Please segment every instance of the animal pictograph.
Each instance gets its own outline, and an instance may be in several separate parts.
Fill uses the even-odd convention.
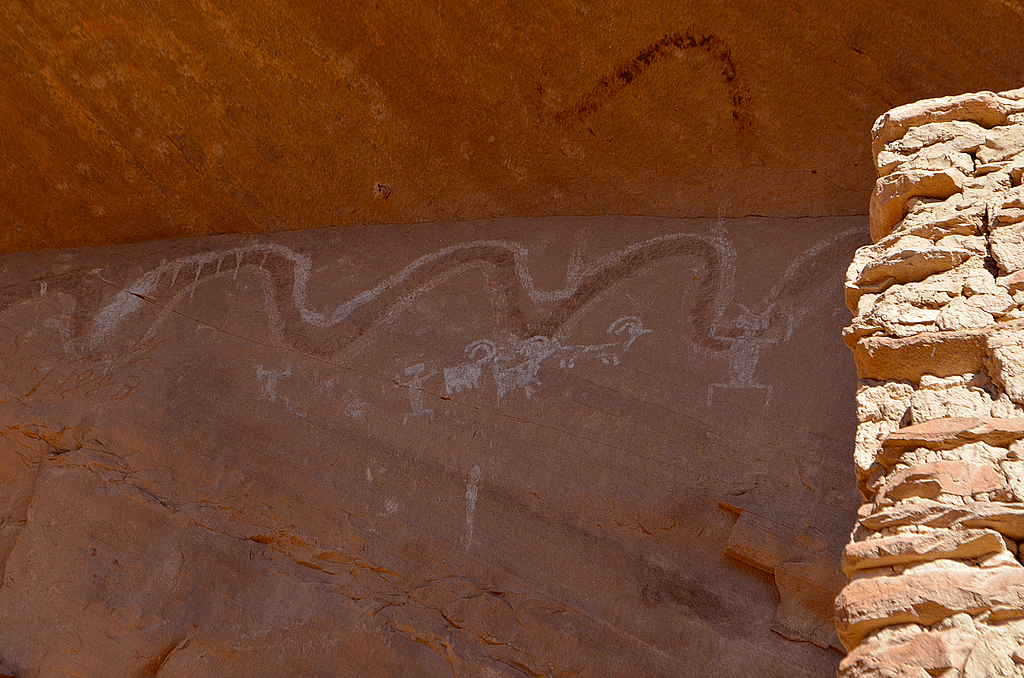
[[[625,353],[640,336],[652,332],[643,327],[642,321],[637,316],[626,316],[613,321],[606,334],[620,336],[618,341],[587,345],[563,345],[557,337],[552,339],[542,336],[522,340],[512,335],[507,335],[498,340],[479,339],[469,344],[465,350],[468,361],[444,369],[445,392],[450,395],[479,387],[480,378],[488,367],[496,387],[499,400],[514,389],[522,389],[528,399],[540,384],[538,373],[543,363],[549,359],[557,359],[558,367],[572,369],[580,358],[594,358],[605,364],[619,365],[619,352]],[[629,339],[621,338],[624,332]]]

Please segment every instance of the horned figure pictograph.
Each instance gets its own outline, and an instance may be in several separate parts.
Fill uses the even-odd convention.
[[[830,259],[820,256],[841,242],[857,240],[862,237],[861,229],[854,228],[840,233],[808,249],[792,261],[776,284],[753,309],[737,302],[740,312],[732,320],[724,321],[720,318],[710,327],[709,336],[716,345],[711,351],[698,347],[699,352],[710,353],[716,358],[725,362],[728,372],[726,381],[713,383],[707,389],[706,406],[713,407],[716,394],[726,390],[741,389],[759,391],[764,397],[764,408],[768,407],[772,399],[773,387],[759,382],[755,375],[760,359],[766,349],[791,339],[794,331],[804,318],[818,312],[827,299],[821,279],[832,272]]]
[[[755,313],[745,306],[740,305],[744,312],[735,320],[734,326],[740,333],[739,337],[719,336],[713,332],[712,336],[726,343],[728,347],[724,355],[729,371],[729,381],[721,383],[714,383],[709,386],[707,398],[707,405],[712,407],[715,388],[722,389],[749,388],[761,390],[766,393],[765,407],[770,403],[773,390],[771,386],[761,384],[754,380],[754,376],[763,346],[769,346],[776,343],[777,339],[760,336],[770,327],[770,314],[775,304],[771,304],[762,313]]]

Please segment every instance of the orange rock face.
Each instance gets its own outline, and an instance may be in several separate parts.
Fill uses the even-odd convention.
[[[371,676],[534,676],[829,675],[840,658],[831,604],[842,583],[838,560],[857,496],[847,468],[855,377],[841,340],[842,269],[865,234],[861,220],[714,220],[604,219],[497,221],[390,228],[395,245],[382,249],[378,229],[336,229],[270,236],[228,236],[108,248],[27,253],[0,257],[0,407],[1,501],[0,660],[17,675],[154,676],[350,675]],[[779,233],[769,254],[758,248],[764,233]]]
[[[332,675],[391,676],[819,676],[832,674],[842,656],[831,605],[843,581],[838,562],[856,501],[847,466],[855,380],[840,347],[840,272],[865,234],[876,169],[888,173],[926,148],[873,194],[876,236],[936,199],[956,200],[983,173],[1021,184],[1014,134],[999,135],[1015,105],[983,93],[941,110],[913,106],[887,121],[868,152],[870,122],[892,106],[953,91],[1018,87],[1024,16],[1010,1],[898,7],[887,1],[800,3],[451,3],[176,0],[88,3],[10,1],[0,7],[0,456],[0,675],[177,676]],[[882,443],[906,418],[1011,417],[1023,360],[1013,310],[1024,282],[1007,274],[998,286],[980,274],[886,305],[848,335],[864,378],[893,363],[906,381],[862,388],[856,470],[865,493],[887,481],[871,454],[903,454],[905,439]],[[977,552],[1002,568],[1013,547],[991,537],[1024,538],[1013,458],[997,460],[1005,485],[977,473],[954,488],[987,496],[968,512],[940,492],[868,511],[864,530],[923,524],[968,531],[964,540],[901,538],[848,554],[860,566],[872,558]],[[867,257],[846,292],[854,310],[901,284],[978,266],[977,232],[988,220],[985,206],[956,205],[883,257]],[[932,676],[960,657],[1013,656],[1013,634],[989,635],[971,656],[977,621],[958,612],[917,638],[873,631],[854,651],[848,665],[882,671],[890,656]],[[1008,271],[1024,258],[1016,216],[1024,206],[1007,200],[994,212],[1006,228],[988,238],[992,257]],[[981,459],[1014,432],[997,421],[989,431],[925,449],[914,462],[933,471],[947,447],[963,446]],[[254,234],[11,257],[13,251],[225,234]],[[937,348],[921,329],[959,338],[938,348],[946,372],[923,374],[919,358]],[[951,485],[938,473],[901,482],[904,491]],[[927,662],[915,654],[948,637],[956,641]],[[953,125],[936,141],[927,124]]]
[[[363,224],[413,223],[492,217],[623,214],[672,217],[863,215],[875,180],[867,142],[871,121],[894,106],[955,91],[1014,88],[1024,47],[1024,18],[1011,2],[939,3],[926,12],[878,0],[842,7],[821,0],[791,7],[770,3],[589,2],[486,4],[292,0],[75,3],[67,0],[42,3],[7,1],[0,13],[0,183],[0,251],[136,241],[157,238]]]

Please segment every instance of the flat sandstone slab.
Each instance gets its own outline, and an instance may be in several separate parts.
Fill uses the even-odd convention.
[[[473,676],[576,675],[600,667],[608,675],[822,676],[833,673],[840,659],[830,616],[843,540],[858,500],[847,471],[855,378],[838,331],[846,320],[841,283],[845,263],[867,235],[863,219],[711,220],[598,218],[495,221],[167,241],[117,248],[38,252],[0,257],[0,564],[0,659],[20,675],[252,675]],[[795,538],[776,543],[770,534],[736,532],[749,564],[725,554],[740,511],[745,524],[770,524]]]

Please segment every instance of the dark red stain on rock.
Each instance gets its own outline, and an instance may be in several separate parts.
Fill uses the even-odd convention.
[[[744,126],[739,109],[744,101],[744,95],[738,83],[736,64],[726,43],[716,35],[690,29],[684,32],[676,32],[664,36],[644,49],[636,56],[617,67],[612,74],[600,78],[594,88],[579,100],[575,106],[558,114],[557,121],[567,126],[584,119],[610,102],[623,90],[629,86],[649,68],[656,65],[672,55],[673,50],[699,50],[721,65],[721,75],[728,88],[733,108],[732,117],[741,130]]]

